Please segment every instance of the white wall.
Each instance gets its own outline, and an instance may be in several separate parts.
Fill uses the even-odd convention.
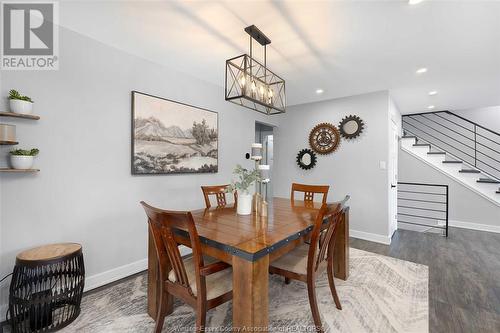
[[[88,283],[96,285],[145,267],[147,240],[146,219],[138,201],[144,200],[154,205],[174,209],[193,209],[203,207],[200,184],[228,183],[235,164],[245,163],[244,156],[255,137],[254,126],[255,120],[277,125],[280,116],[267,117],[224,101],[223,89],[120,51],[64,29],[60,29],[60,71],[48,71],[2,72],[1,96],[6,96],[9,89],[15,88],[34,99],[36,113],[42,117],[38,122],[23,121],[18,127],[18,138],[22,147],[38,147],[41,151],[35,165],[42,171],[35,175],[2,175],[0,227],[1,263],[0,276],[12,271],[16,253],[40,244],[71,241],[83,244]],[[210,109],[219,112],[219,172],[214,174],[155,176],[134,176],[130,175],[131,90],[136,90]],[[8,282],[1,286],[1,303],[6,308]],[[224,71],[224,59],[221,59],[220,70]],[[6,314],[1,310],[0,319]]]
[[[388,169],[380,170],[380,161],[388,161],[388,140],[389,98],[387,91],[289,107],[275,134],[278,140],[276,152],[274,192],[277,196],[290,197],[290,183],[295,182],[313,184],[330,184],[329,200],[340,200],[347,194],[351,195],[351,216],[350,223],[352,236],[384,242],[388,242]],[[318,155],[317,166],[311,170],[301,170],[296,163],[296,155],[300,150],[309,146],[308,139],[310,130],[319,123],[328,122],[338,125],[342,118],[351,114],[360,116],[365,123],[365,130],[360,137],[352,141],[343,140],[337,151],[327,156]]]
[[[496,132],[500,134],[500,106],[494,106],[490,107],[480,108],[461,110],[457,110],[451,111],[454,113],[468,119]]]
[[[454,226],[467,227],[482,230],[500,232],[500,207],[472,191],[466,187],[443,174],[425,163],[400,149],[399,160],[399,180],[405,182],[412,182],[442,184],[449,186],[449,225]]]

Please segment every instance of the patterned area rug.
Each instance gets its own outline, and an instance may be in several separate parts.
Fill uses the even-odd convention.
[[[428,332],[429,323],[428,286],[428,266],[421,265],[351,248],[350,257],[350,276],[348,281],[334,280],[344,310],[336,310],[329,288],[326,273],[317,278],[317,295],[323,324],[326,331],[335,332],[416,332],[420,333]],[[60,332],[153,332],[154,322],[146,313],[146,273],[108,288],[85,296],[82,302],[82,312],[77,320]],[[304,283],[294,281],[289,285],[284,284],[283,278],[275,275],[270,276],[269,315],[271,330],[277,332],[312,332],[313,323],[308,300],[306,287]],[[173,313],[166,318],[163,332],[193,332],[195,316],[192,308],[176,300]],[[230,329],[232,314],[231,301],[207,312],[207,326],[214,331],[226,331]]]

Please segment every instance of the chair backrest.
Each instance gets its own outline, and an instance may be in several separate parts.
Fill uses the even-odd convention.
[[[206,207],[206,208],[210,208],[211,206],[210,200],[210,196],[213,195],[216,197],[217,203],[217,207],[227,207],[226,192],[229,185],[215,185],[213,186],[201,186],[202,191],[204,196]],[[237,203],[237,195],[235,190],[234,195],[234,207],[236,207]]]
[[[304,202],[314,202],[314,194],[323,194],[322,203],[325,204],[326,202],[329,189],[329,185],[308,185],[304,184],[292,183],[291,196],[291,201],[293,202],[295,197],[294,194],[296,192],[304,192]]]
[[[192,216],[190,212],[182,212],[162,210],[151,206],[142,201],[141,203],[147,215],[149,228],[153,236],[154,244],[160,268],[160,280],[165,282],[168,278],[169,270],[173,268],[176,278],[176,283],[189,290],[190,294],[193,295],[189,282],[185,267],[178,247],[179,243],[175,239],[175,229],[187,230],[189,234],[195,267],[197,290],[200,290],[201,281],[200,268],[204,265],[201,253],[201,248],[196,228]]]
[[[307,271],[308,275],[311,274],[317,270],[320,264],[333,254],[335,243],[335,236],[337,228],[343,217],[343,211],[346,203],[350,197],[346,196],[340,203],[328,204],[323,204],[318,214],[312,231],[309,249]]]

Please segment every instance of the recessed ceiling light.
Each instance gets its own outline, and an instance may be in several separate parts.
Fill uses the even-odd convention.
[[[409,0],[409,4],[412,5],[418,4],[419,3],[423,1],[424,0]]]
[[[435,91],[430,91],[428,94],[431,96],[433,96],[437,94],[439,92]]]
[[[422,74],[427,72],[428,70],[427,68],[423,67],[424,68],[420,68],[416,70],[417,75],[418,74]]]
[[[433,105],[429,105],[427,108],[431,110],[435,108],[435,106]]]
[[[316,92],[316,94],[321,94],[325,91],[322,89],[317,89]]]

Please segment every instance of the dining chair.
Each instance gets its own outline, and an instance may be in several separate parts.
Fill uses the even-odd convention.
[[[323,331],[320,315],[317,304],[315,285],[316,276],[326,268],[331,292],[337,309],[342,310],[339,298],[336,291],[334,279],[333,255],[335,244],[335,238],[338,224],[342,222],[344,206],[350,196],[346,196],[342,202],[328,205],[323,204],[317,215],[311,235],[311,240],[310,244],[303,243],[288,253],[271,263],[269,270],[270,273],[280,275],[286,278],[306,282],[310,305],[315,325],[318,331]]]
[[[291,200],[293,203],[295,196],[295,192],[304,192],[304,202],[314,202],[314,194],[323,194],[322,203],[324,204],[326,203],[329,187],[328,185],[308,185],[304,184],[292,183],[291,196]]]
[[[207,209],[211,207],[210,198],[211,195],[215,195],[217,203],[217,207],[227,207],[226,192],[229,185],[214,185],[212,186],[201,186],[202,191],[204,196],[206,207]],[[237,193],[235,190],[234,195],[234,203],[233,207],[236,208],[237,204]]]
[[[167,211],[153,207],[141,201],[148,218],[149,231],[151,231],[159,265],[160,291],[159,307],[156,318],[155,333],[161,332],[164,320],[167,313],[172,307],[170,294],[182,300],[196,310],[196,331],[205,331],[206,311],[232,299],[232,271],[229,265],[209,257],[202,256],[200,243],[196,227],[190,212]],[[181,257],[178,246],[180,245],[176,240],[176,228],[188,231],[193,256],[185,259]]]

